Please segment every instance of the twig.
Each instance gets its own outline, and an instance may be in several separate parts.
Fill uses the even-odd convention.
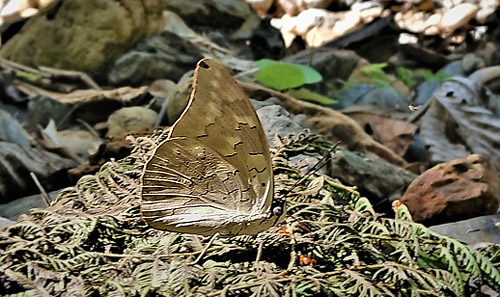
[[[30,175],[38,188],[45,203],[47,207],[51,205],[51,201],[50,197],[42,186],[37,177],[33,172],[30,172]]]

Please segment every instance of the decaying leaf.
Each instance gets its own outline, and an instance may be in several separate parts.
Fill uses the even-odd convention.
[[[437,163],[445,162],[464,157],[472,153],[481,154],[488,157],[491,162],[498,168],[500,168],[500,115],[500,108],[491,94],[483,87],[468,79],[456,77],[445,82],[435,93],[427,111],[421,120],[420,127],[422,140],[427,149],[430,161]]]

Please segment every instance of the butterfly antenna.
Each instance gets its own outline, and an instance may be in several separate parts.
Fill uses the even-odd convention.
[[[292,191],[299,185],[327,164],[331,159],[331,153],[339,146],[340,142],[337,142],[317,163],[307,171],[303,177],[295,182],[288,190],[288,193]]]
[[[294,183],[288,191],[288,193],[290,192],[307,179],[327,164],[331,159],[331,155],[335,150],[339,146],[340,142],[337,142],[316,164],[307,171],[303,177]],[[308,232],[311,236],[312,249],[314,250],[315,244],[315,239],[314,234],[311,229],[297,218],[293,216],[289,211],[285,214],[296,221],[302,228]]]

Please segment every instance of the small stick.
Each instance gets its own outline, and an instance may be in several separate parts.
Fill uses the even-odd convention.
[[[197,258],[192,262],[187,265],[191,265],[190,266],[194,265],[200,261],[203,257],[208,249],[212,244],[215,240],[220,234],[221,233],[217,232],[211,237],[209,242],[207,244],[203,249]]]
[[[50,197],[44,189],[38,179],[36,175],[32,172],[30,172],[30,175],[38,188],[45,203],[47,207],[51,205],[51,201]]]

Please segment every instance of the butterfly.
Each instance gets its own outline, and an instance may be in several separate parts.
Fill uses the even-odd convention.
[[[267,139],[258,117],[247,95],[224,66],[212,59],[203,59],[197,65],[188,105],[180,117],[172,126],[167,139],[158,145],[146,164],[141,177],[141,217],[153,228],[178,232],[205,235],[235,236],[244,234],[253,235],[266,230],[279,222],[284,216],[284,199],[273,199],[274,190],[271,160]]]

